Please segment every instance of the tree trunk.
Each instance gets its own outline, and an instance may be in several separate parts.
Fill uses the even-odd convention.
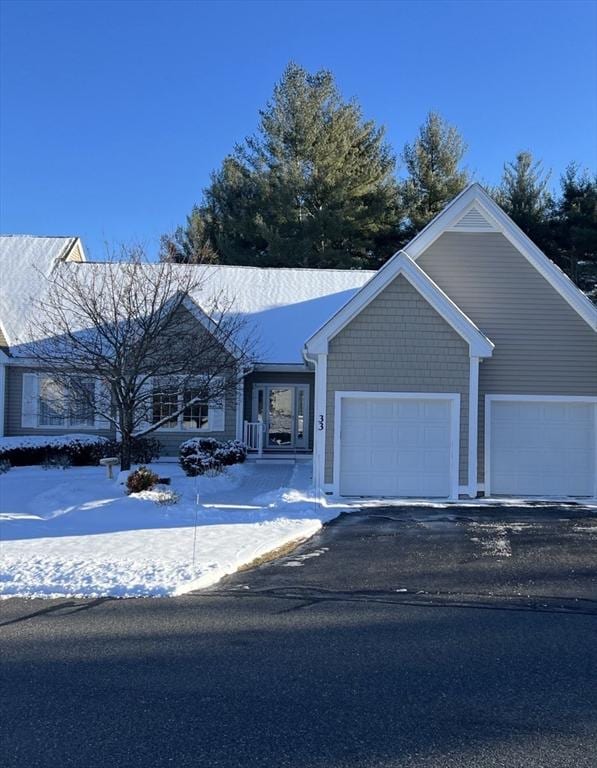
[[[121,471],[126,471],[131,469],[131,461],[132,445],[131,434],[123,432],[121,435],[120,466]]]

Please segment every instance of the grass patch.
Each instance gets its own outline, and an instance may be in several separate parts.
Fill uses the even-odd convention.
[[[294,551],[299,546],[307,541],[309,537],[302,537],[294,540],[267,552],[248,563],[239,567],[237,572],[242,572],[250,570],[287,555]]]

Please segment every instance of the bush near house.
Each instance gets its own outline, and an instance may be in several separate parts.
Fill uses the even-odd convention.
[[[153,437],[133,437],[131,447],[131,461],[135,464],[148,464],[160,457],[161,445],[159,440]],[[97,458],[97,462],[101,458],[120,456],[121,446],[121,441],[114,439],[110,439],[102,443]]]
[[[246,446],[241,442],[236,440],[223,442],[213,438],[193,438],[181,444],[180,449],[180,464],[187,475],[191,477],[204,474],[210,471],[219,473],[224,467],[244,462],[247,454]]]
[[[9,462],[11,466],[42,465],[46,467],[59,466],[63,468],[70,465],[75,466],[97,465],[99,459],[120,454],[120,441],[95,435],[79,434],[56,436],[29,436],[0,438],[0,462]],[[160,442],[151,436],[141,438],[133,438],[132,449],[132,462],[140,464],[149,463],[160,456]]]
[[[107,454],[101,453],[108,442],[104,437],[92,435],[73,434],[57,436],[29,436],[0,438],[0,461],[9,462],[11,466],[46,465],[50,463],[68,462],[74,466],[80,466],[96,464],[99,457]]]

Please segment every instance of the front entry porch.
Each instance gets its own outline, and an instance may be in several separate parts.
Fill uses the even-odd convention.
[[[253,384],[251,394],[250,420],[246,419],[244,423],[244,440],[250,451],[264,457],[281,458],[293,457],[297,454],[310,454],[309,437],[310,389],[309,384],[296,382],[278,383],[259,382]]]

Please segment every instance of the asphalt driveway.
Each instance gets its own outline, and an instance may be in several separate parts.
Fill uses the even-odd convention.
[[[0,605],[2,763],[6,766],[239,766],[318,768],[460,767],[583,768],[596,765],[597,743],[597,516],[583,507],[529,506],[519,509],[424,508],[382,509],[342,517],[289,556],[225,580],[216,589],[175,599],[7,601]]]
[[[370,509],[343,515],[324,528],[322,532],[290,555],[254,570],[247,576],[236,574],[211,590],[221,594],[245,590],[275,596],[302,595],[307,599],[379,599],[403,602],[500,607],[506,609],[525,608],[574,611],[593,615],[597,610],[597,509],[577,504],[565,505],[527,502],[523,507],[505,504],[499,507],[415,507]]]

